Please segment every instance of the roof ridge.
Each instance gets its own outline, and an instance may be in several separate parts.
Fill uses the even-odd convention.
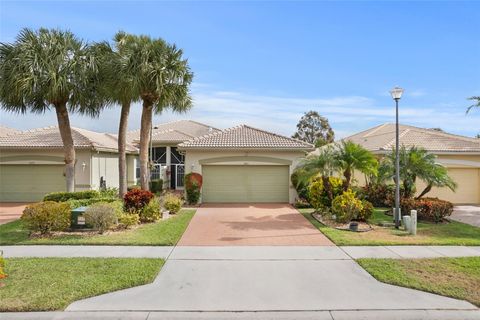
[[[278,137],[285,138],[294,141],[302,143],[306,145],[313,146],[313,145],[304,141],[297,139],[289,137],[272,132],[261,129],[256,128],[245,124],[241,125],[243,126],[252,129],[268,134],[274,135]]]
[[[385,149],[385,150],[391,146],[392,146],[393,142],[395,142],[396,138],[395,137],[387,143],[381,147],[381,149]],[[408,133],[411,129],[408,128],[404,130],[399,134],[399,140]]]
[[[362,137],[367,137],[373,135],[373,134],[389,124],[391,124],[387,122],[385,123],[384,123],[378,126],[373,128],[373,130],[372,130]]]
[[[223,133],[228,132],[241,126],[242,125],[237,125],[239,126],[232,127],[217,131],[209,133],[206,134],[201,136],[195,137],[189,140],[182,142],[181,145],[187,144],[189,143],[210,137]]]
[[[339,140],[345,140],[355,136],[361,136],[363,138],[366,136],[362,135],[362,134],[371,130],[376,130],[389,124],[388,122],[386,123],[380,124],[370,128],[366,129],[354,134],[348,136],[341,139]]]
[[[94,133],[100,134],[100,133],[92,131],[85,129],[75,127],[71,127],[72,131],[74,131],[78,134],[80,135],[87,140],[92,147],[92,148],[96,148],[95,147],[100,145],[92,141],[89,137],[85,136],[85,134],[80,131],[86,131]]]

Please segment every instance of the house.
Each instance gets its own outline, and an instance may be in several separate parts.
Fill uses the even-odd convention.
[[[4,137],[9,135],[21,132],[21,131],[11,128],[4,126],[0,126],[0,137]]]
[[[399,132],[400,144],[407,147],[415,146],[423,148],[437,156],[437,161],[446,167],[449,175],[458,185],[456,192],[453,192],[447,188],[434,188],[429,192],[427,196],[447,200],[455,204],[480,204],[480,139],[451,134],[433,129],[427,129],[406,125],[399,125]],[[361,145],[368,150],[380,156],[390,152],[395,146],[395,124],[385,123],[345,138],[343,140],[349,140]],[[417,191],[423,190],[425,186],[423,182],[417,182]]]
[[[46,193],[66,190],[63,143],[57,126],[19,132],[0,137],[0,201],[17,202],[24,202],[41,200]],[[71,128],[76,152],[75,175],[75,190],[99,189],[102,184],[107,187],[118,187],[118,152],[116,136],[108,133],[100,133],[78,128]],[[130,183],[134,185],[134,161],[137,150],[133,145],[127,145],[128,179]]]
[[[203,178],[203,185],[201,193],[201,201],[211,203],[229,202],[233,203],[250,202],[286,202],[293,203],[297,195],[294,187],[290,181],[290,176],[300,160],[307,152],[314,149],[313,145],[294,139],[244,125],[217,131],[189,140],[178,145],[178,149],[185,153],[185,169],[187,173],[194,172],[201,174]]]
[[[183,190],[185,164],[185,155],[179,152],[177,148],[179,144],[185,141],[211,133],[220,131],[217,129],[205,124],[190,120],[180,120],[153,126],[151,141],[150,157],[153,167],[151,170],[151,180],[162,179],[164,183],[164,188]],[[127,133],[127,141],[133,145],[138,146],[140,138],[140,130],[135,130]],[[135,181],[139,180],[140,172],[140,165],[137,158],[134,165],[135,171]]]

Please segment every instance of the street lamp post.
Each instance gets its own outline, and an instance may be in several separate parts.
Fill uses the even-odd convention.
[[[394,215],[395,221],[395,228],[399,229],[401,217],[400,206],[400,176],[399,153],[399,107],[398,109],[399,101],[404,91],[405,90],[399,87],[395,87],[390,91],[391,97],[395,100],[396,108],[396,125],[395,142],[396,140],[395,149],[395,207],[395,211]]]

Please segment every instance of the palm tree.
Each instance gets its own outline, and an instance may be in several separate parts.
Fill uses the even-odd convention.
[[[474,105],[473,103],[472,105],[468,107],[466,112],[468,113],[472,108],[477,107],[475,108],[480,108],[480,96],[473,96],[467,99],[474,101]]]
[[[42,28],[37,31],[25,28],[19,34],[14,43],[0,43],[0,97],[1,107],[8,111],[24,114],[28,111],[35,113],[43,113],[53,108],[56,112],[59,129],[64,148],[66,173],[66,187],[69,192],[74,191],[75,183],[75,152],[69,117],[69,112],[76,112],[93,116],[98,115],[102,101],[96,90],[99,79],[98,62],[90,47],[71,32],[54,29],[46,29]]]
[[[400,171],[400,177],[403,188],[403,197],[408,198],[413,197],[417,178],[425,182],[427,186],[419,195],[417,199],[422,197],[430,191],[434,187],[447,187],[453,191],[456,189],[456,184],[448,175],[447,169],[436,162],[436,156],[427,152],[425,149],[413,146],[408,149],[404,146],[402,146],[399,151]],[[395,157],[395,153],[394,150],[385,158],[385,164],[389,167],[390,177],[394,179]]]
[[[319,175],[321,176],[324,189],[330,200],[333,200],[333,190],[329,178],[336,169],[336,162],[334,161],[335,153],[334,147],[330,144],[322,147],[318,149],[318,154],[313,153],[306,156],[300,163],[296,171],[298,172],[297,183],[297,188],[302,185],[306,186],[312,177]]]
[[[357,170],[367,175],[376,174],[377,170],[378,162],[372,153],[364,148],[362,146],[351,141],[342,141],[334,155],[334,160],[337,166],[342,172],[344,177],[343,186],[343,190],[346,191],[350,187],[352,176],[354,175],[354,171]]]
[[[135,36],[127,34],[123,32],[118,32],[114,38],[114,49],[107,43],[101,43],[94,45],[102,60],[101,66],[102,72],[105,76],[105,81],[101,84],[102,94],[110,99],[112,102],[121,106],[121,110],[118,133],[119,174],[119,197],[123,198],[124,195],[127,191],[127,175],[126,152],[128,121],[131,105],[140,100],[140,92],[137,87],[132,85],[135,81],[136,76],[129,64],[129,56],[126,48],[135,44]]]
[[[193,77],[187,60],[182,58],[183,51],[175,46],[167,43],[162,39],[153,39],[148,36],[117,37],[121,43],[123,39],[129,45],[121,45],[121,53],[124,68],[129,74],[134,75],[130,84],[135,92],[139,92],[142,103],[142,110],[140,136],[140,177],[141,189],[149,190],[149,173],[148,150],[150,139],[153,112],[159,113],[168,108],[175,112],[185,112],[191,108],[192,100],[188,90]]]

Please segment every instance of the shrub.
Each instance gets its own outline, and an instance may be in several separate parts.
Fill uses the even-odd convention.
[[[453,204],[447,201],[436,198],[423,198],[416,200],[416,204],[417,214],[418,219],[432,221],[436,223],[440,222],[446,217],[451,215],[453,211]]]
[[[371,202],[374,206],[379,207],[384,207],[390,205],[390,199],[394,199],[395,189],[395,185],[377,184],[370,184],[361,188],[357,194],[359,198]]]
[[[302,182],[304,181],[300,178],[307,173],[305,171],[303,168],[297,168],[292,174],[290,178],[293,186],[294,186],[300,199],[308,199],[308,183]]]
[[[311,205],[316,209],[328,207],[332,205],[331,201],[336,197],[342,194],[342,182],[341,178],[331,177],[328,178],[332,189],[333,199],[330,200],[328,194],[324,189],[324,184],[321,176],[315,176],[310,182],[308,188],[308,200]]]
[[[172,215],[176,213],[181,209],[182,203],[181,198],[173,194],[166,194],[164,197],[163,201],[163,205],[165,209],[169,211]]]
[[[186,187],[186,192],[187,202],[192,205],[193,205],[197,204],[200,198],[200,186],[198,182],[194,181],[192,182],[191,182],[189,187],[187,189]]]
[[[100,190],[99,195],[99,197],[106,198],[118,198],[119,193],[119,189],[118,188],[110,187],[105,189]]]
[[[143,222],[154,222],[160,219],[162,215],[161,211],[161,207],[159,202],[158,199],[154,198],[141,210],[139,215],[140,217],[140,221]]]
[[[149,191],[140,189],[132,189],[125,194],[124,198],[124,202],[125,210],[130,211],[134,211],[139,212],[149,203],[152,198],[154,198],[154,194]]]
[[[306,200],[301,198],[298,198],[295,200],[294,207],[298,209],[307,208],[311,208],[312,206]]]
[[[97,203],[87,208],[84,215],[86,224],[93,227],[94,229],[99,231],[99,233],[102,233],[114,225],[118,223],[118,219],[117,214],[115,207],[107,203]]]
[[[155,179],[157,180],[152,180],[150,183],[150,189],[152,193],[158,194],[162,192],[163,186],[163,180],[161,179]]]
[[[0,254],[0,279],[6,278],[7,276],[4,269],[5,269],[5,261],[4,257]]]
[[[356,218],[356,220],[362,221],[366,221],[371,217],[372,217],[374,211],[374,207],[372,203],[366,200],[361,200],[362,208],[362,210],[361,210]]]
[[[134,225],[135,225],[139,224],[140,220],[140,218],[138,214],[134,213],[123,213],[119,216],[118,220],[120,225],[126,229]]]
[[[90,199],[86,199],[74,200],[72,199],[65,202],[65,203],[69,204],[72,210],[83,206],[88,206],[92,205],[96,203],[110,203],[119,201],[119,199],[117,198],[94,198]]]
[[[336,221],[338,222],[345,223],[357,218],[361,213],[363,209],[362,202],[357,197],[356,199],[355,193],[350,190],[348,190],[341,195],[340,195],[335,198],[332,203],[332,213],[336,215]]]
[[[36,231],[42,234],[46,234],[52,231],[62,231],[67,229],[70,225],[71,211],[70,206],[66,203],[61,203],[49,201],[32,204],[26,207],[21,218],[25,223],[28,229],[32,231]]]
[[[68,192],[56,192],[50,193],[44,196],[43,201],[48,201],[63,202],[67,201],[71,199],[77,200],[84,199],[98,198],[100,195],[99,191],[93,190],[84,190],[86,191]]]

